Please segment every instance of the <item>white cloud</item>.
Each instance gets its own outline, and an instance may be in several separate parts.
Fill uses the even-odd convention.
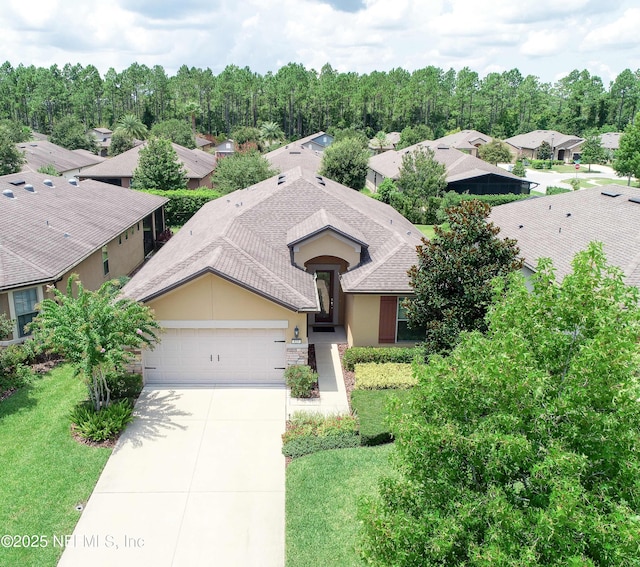
[[[598,50],[606,47],[627,48],[638,48],[638,30],[640,27],[640,8],[633,8],[625,11],[623,15],[616,20],[610,23],[596,27],[586,34],[581,44],[581,49],[588,51]]]

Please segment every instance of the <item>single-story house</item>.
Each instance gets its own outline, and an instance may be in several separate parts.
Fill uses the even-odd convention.
[[[386,178],[398,180],[403,156],[413,151],[431,149],[434,153],[435,159],[444,165],[446,169],[447,190],[460,193],[483,194],[529,193],[533,182],[519,177],[501,168],[452,147],[433,141],[427,141],[396,151],[389,151],[370,157],[366,185],[374,192]]]
[[[60,175],[66,178],[70,178],[75,177],[85,170],[93,166],[102,162],[105,158],[92,154],[87,151],[69,150],[43,139],[44,140],[35,140],[17,144],[18,149],[24,153],[26,161],[22,167],[22,171],[27,172],[29,171],[34,172],[46,165],[52,165]]]
[[[146,147],[147,143],[145,142],[127,151],[106,160],[98,165],[84,170],[80,175],[80,179],[94,179],[105,183],[129,188],[133,174],[138,165],[139,153],[142,148]],[[184,166],[187,173],[189,189],[195,189],[199,187],[213,187],[210,178],[216,163],[215,155],[196,149],[189,149],[172,142],[172,147],[176,152],[180,161]]]
[[[96,289],[107,280],[128,275],[141,264],[154,247],[156,238],[164,229],[164,206],[166,198],[122,188],[117,188],[95,181],[77,181],[30,172],[0,176],[0,311],[16,322],[13,333],[9,338],[1,337],[2,344],[21,341],[26,334],[24,327],[36,314],[36,304],[47,296],[46,287],[51,284],[64,291],[69,276],[76,272],[87,289]]]
[[[516,159],[525,158],[536,159],[538,148],[546,141],[552,149],[552,159],[568,162],[574,159],[579,159],[582,146],[584,139],[577,136],[567,135],[554,130],[536,130],[528,133],[517,135],[503,140],[510,148]]]
[[[534,272],[539,258],[546,257],[552,259],[559,280],[571,272],[571,262],[577,252],[585,249],[591,241],[602,241],[609,262],[620,267],[624,271],[626,284],[640,286],[640,191],[636,188],[617,185],[606,185],[550,196],[528,199],[494,207],[489,219],[500,228],[500,236],[516,239],[525,263],[523,270],[527,276]]]
[[[608,160],[612,160],[615,153],[619,148],[620,137],[624,134],[620,132],[608,132],[600,135],[601,144],[606,153]]]
[[[108,153],[109,148],[111,144],[111,139],[114,132],[108,128],[101,127],[97,127],[89,130],[89,134],[93,136],[99,149],[99,154],[104,157],[106,157]]]
[[[400,142],[401,134],[400,132],[390,132],[385,134],[385,140],[382,146],[377,138],[372,138],[369,142],[368,149],[374,154],[381,153],[387,151],[395,150],[398,143]]]
[[[435,143],[452,147],[475,157],[478,157],[478,148],[483,145],[491,142],[494,138],[475,130],[463,130],[434,140]]]
[[[125,286],[122,293],[151,307],[166,331],[156,349],[143,351],[144,378],[147,383],[283,382],[283,370],[290,364],[307,363],[309,327],[331,331],[337,326],[344,326],[349,345],[370,346],[413,344],[416,332],[409,329],[400,300],[412,292],[406,271],[417,262],[416,248],[421,242],[421,234],[413,225],[391,207],[340,184],[298,167],[204,205]]]
[[[296,140],[267,153],[263,156],[272,166],[281,172],[298,167],[315,172],[320,170],[322,162],[322,152],[309,148],[297,141]]]
[[[212,148],[214,144],[210,139],[200,136],[196,136],[195,139],[197,149],[199,149],[203,151],[207,151],[211,149]]]

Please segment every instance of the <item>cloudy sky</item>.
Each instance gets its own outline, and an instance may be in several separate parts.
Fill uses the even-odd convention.
[[[622,69],[640,69],[640,9],[637,0],[538,0],[527,2],[518,0],[76,0],[3,0],[0,12],[0,63],[46,66],[69,63],[94,64],[103,75],[110,66],[119,71],[136,62],[150,66],[162,65],[171,76],[183,64],[220,71],[230,63],[263,74],[293,61],[318,70],[327,62],[339,71],[366,73],[401,67],[410,71],[430,65],[458,70],[467,66],[481,75],[517,68],[525,75],[531,74],[551,83],[574,69],[587,69],[608,84]]]

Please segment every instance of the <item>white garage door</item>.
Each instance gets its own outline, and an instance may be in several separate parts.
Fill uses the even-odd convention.
[[[285,364],[285,336],[284,329],[168,329],[161,337],[161,341],[153,351],[144,351],[143,360],[146,384],[172,384],[277,383],[282,384]]]

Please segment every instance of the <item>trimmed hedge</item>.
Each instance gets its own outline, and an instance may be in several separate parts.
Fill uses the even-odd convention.
[[[168,198],[169,202],[165,206],[165,221],[167,226],[181,226],[187,222],[203,205],[212,200],[216,199],[221,196],[218,191],[207,188],[202,189],[188,190],[143,190],[143,192]]]
[[[314,385],[318,380],[318,375],[307,365],[293,365],[287,367],[284,373],[285,381],[288,388],[290,388],[291,396],[295,398],[310,398]]]
[[[555,186],[548,186],[546,192],[547,195],[553,195],[571,192],[571,189]]]
[[[389,407],[392,400],[398,399],[401,405],[409,396],[412,390],[354,390],[351,394],[351,402],[353,410],[359,420],[361,441],[363,445],[377,445],[390,442],[394,439],[387,422]]]
[[[415,386],[418,380],[414,377],[411,364],[401,363],[359,363],[355,365],[355,389],[360,390],[401,389],[406,389]]]
[[[27,384],[33,378],[34,374],[33,370],[28,366],[35,360],[35,353],[33,349],[32,341],[28,341],[22,344],[13,344],[9,345],[5,348],[0,348],[0,395],[5,392],[19,388]]]
[[[390,362],[401,363],[411,363],[417,356],[422,358],[422,350],[418,347],[352,347],[347,349],[344,353],[342,362],[345,369],[349,371],[353,371],[357,363],[386,363]]]
[[[320,414],[297,412],[291,417],[286,431],[282,436],[283,443],[282,452],[287,457],[296,458],[308,454],[323,450],[341,448],[356,447],[360,445],[360,438],[358,432],[358,423],[355,417],[348,415],[325,416]]]

